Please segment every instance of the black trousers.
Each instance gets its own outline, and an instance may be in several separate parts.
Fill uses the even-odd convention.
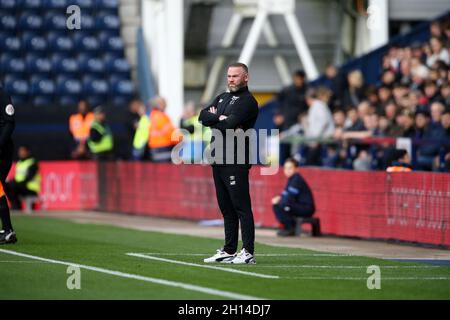
[[[9,199],[11,203],[12,209],[19,210],[21,209],[21,199],[22,197],[31,196],[36,196],[37,194],[36,192],[28,189],[25,184],[21,183],[18,183],[14,181],[13,181],[6,183],[6,187],[5,190]]]
[[[311,217],[314,212],[314,208],[308,205],[304,205],[298,206],[297,210],[285,211],[283,205],[277,204],[272,206],[274,212],[277,220],[282,224],[283,224],[285,229],[287,230],[291,229],[295,227],[295,217]]]
[[[224,251],[231,254],[237,252],[239,232],[239,224],[240,222],[243,246],[249,253],[253,254],[254,250],[255,230],[253,214],[251,207],[251,201],[249,189],[249,167],[244,165],[214,165],[212,168],[218,204],[224,218],[225,240]]]
[[[12,142],[8,142],[3,148],[0,153],[0,179],[6,193],[6,179],[10,170],[12,165],[13,151],[13,146]],[[5,230],[11,230],[12,228],[9,209],[6,197],[0,197],[0,217],[2,224],[2,228]]]

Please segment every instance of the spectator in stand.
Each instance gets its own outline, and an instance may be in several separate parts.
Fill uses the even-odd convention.
[[[331,112],[338,108],[342,106],[342,98],[343,86],[341,76],[338,70],[334,64],[328,63],[325,69],[325,79],[324,86],[330,90],[332,94],[330,98],[329,105]]]
[[[431,37],[435,37],[443,41],[446,39],[446,35],[444,34],[442,26],[440,22],[438,21],[434,21],[430,23],[430,33]]]
[[[430,105],[435,102],[440,102],[444,99],[440,96],[440,93],[437,86],[435,82],[431,80],[427,80],[424,85],[424,92],[426,100],[426,105]]]
[[[283,88],[279,94],[278,93],[277,98],[279,105],[279,111],[283,118],[281,122],[281,129],[285,130],[289,129],[292,125],[296,124],[299,114],[306,113],[307,111],[307,107],[305,99],[306,89],[307,89],[306,82],[306,73],[302,70],[297,70],[293,76],[293,84],[287,87]]]
[[[445,133],[440,121],[444,109],[442,103],[433,103],[431,106],[432,117],[432,121],[430,123],[429,115],[424,112],[424,116],[428,116],[426,120],[425,126],[423,128],[423,123],[420,124],[421,129],[423,142],[418,148],[418,155],[417,159],[419,167],[422,170],[430,171],[433,170],[433,165],[435,162],[435,158],[439,155],[440,147],[440,140],[444,138]],[[416,120],[416,127],[419,127]]]
[[[414,57],[411,60],[411,65],[412,83],[410,86],[411,89],[414,90],[422,89],[423,84],[425,80],[428,76],[429,71],[427,67],[421,62],[420,58]]]
[[[318,141],[309,143],[306,163],[309,165],[320,165],[321,145],[320,140],[323,139],[332,138],[335,130],[334,128],[334,124],[332,115],[327,104],[331,95],[331,91],[324,87],[320,87],[317,89],[310,89],[306,96],[306,101],[309,108],[308,111],[305,132],[306,138],[311,138]]]
[[[427,58],[426,63],[429,68],[432,68],[439,59],[447,64],[450,64],[450,60],[449,55],[447,48],[444,47],[442,41],[437,37],[432,37],[429,42],[430,47],[430,51],[427,54]]]
[[[276,98],[279,106],[274,117],[274,121],[281,132],[285,131],[297,124],[299,116],[307,112],[307,107],[305,97],[307,87],[306,84],[306,73],[302,70],[297,70],[293,75],[293,84],[282,89],[278,94]],[[295,151],[291,149],[291,145],[286,145],[282,144],[280,147],[280,161],[281,163]]]
[[[348,108],[346,123],[344,127],[345,131],[356,131],[361,130],[365,127],[364,126],[363,122],[359,116],[357,107],[353,107],[349,109]]]
[[[378,90],[379,101],[380,103],[380,108],[389,102],[392,98],[392,89],[387,86],[380,86]]]
[[[85,100],[81,100],[78,104],[78,111],[76,114],[72,114],[69,119],[69,129],[74,141],[74,149],[71,155],[72,159],[76,159],[80,160],[89,158],[89,154],[88,149],[86,143],[89,136],[90,129],[92,124],[94,120],[94,114],[91,112],[89,112],[89,105]]]
[[[396,79],[396,75],[394,71],[390,70],[385,70],[382,75],[381,79],[381,83],[382,85],[390,88],[393,89]]]
[[[410,85],[412,81],[411,66],[411,60],[409,59],[405,59],[400,62],[399,77],[399,83],[403,85],[409,86]]]
[[[440,93],[442,97],[442,99],[445,104],[447,108],[450,108],[450,82],[448,82],[443,84],[440,90]]]
[[[445,146],[444,168],[446,172],[450,172],[450,109],[447,109],[442,115],[441,120],[441,124],[443,128],[444,132]]]
[[[396,104],[392,101],[385,106],[384,111],[384,115],[386,118],[388,122],[388,126],[386,130],[386,134],[387,136],[396,137],[401,135],[402,131],[401,127],[396,121],[396,120],[398,113],[398,108]]]
[[[412,111],[407,109],[403,109],[402,112],[404,118],[402,124],[402,137],[410,138],[414,138],[415,134],[414,119],[414,115]]]
[[[386,170],[388,172],[410,172],[412,171],[411,160],[409,155],[406,150],[402,149],[395,149],[393,153],[393,154],[390,165]]]
[[[365,97],[365,92],[364,79],[361,70],[355,70],[350,72],[347,76],[348,86],[344,92],[342,100],[342,106],[347,109],[352,106],[357,106]]]
[[[366,92],[367,99],[369,103],[377,112],[381,109],[381,105],[376,86],[372,85],[373,86],[369,86]]]

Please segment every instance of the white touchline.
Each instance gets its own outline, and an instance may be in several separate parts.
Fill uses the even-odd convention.
[[[310,254],[305,253],[305,254],[300,253],[296,254],[296,253],[291,254],[287,253],[288,254],[281,254],[271,253],[269,254],[256,254],[256,256],[276,257],[299,256],[304,256],[308,257],[310,256],[325,257],[329,256],[336,257],[347,257],[352,256],[354,255],[346,254],[330,254],[326,253]],[[209,253],[166,253],[146,252],[142,252],[141,254],[153,255],[160,256],[206,256],[211,254]]]
[[[257,267],[272,268],[309,268],[313,269],[317,268],[322,269],[367,269],[368,265],[311,265],[260,265]],[[445,266],[430,265],[418,266],[403,266],[383,265],[378,266],[382,269],[426,269],[445,268]]]
[[[167,286],[176,287],[222,297],[241,300],[262,300],[262,298],[255,297],[211,288],[188,284],[184,283],[161,279],[143,276],[116,271],[91,266],[44,258],[9,250],[0,249],[0,252],[13,255],[46,262],[69,266],[75,266],[84,269],[94,271],[119,277],[133,279]]]
[[[338,277],[318,277],[311,276],[311,277],[306,276],[304,277],[285,277],[285,279],[302,280],[359,280],[357,281],[364,280],[362,281],[367,280],[367,277],[344,277],[346,276]],[[428,276],[424,277],[382,277],[382,280],[406,281],[407,280],[450,280],[450,277],[440,276]]]
[[[220,267],[200,264],[192,263],[176,260],[161,258],[139,253],[128,253],[125,255],[131,256],[158,261],[170,263],[190,266],[210,269],[217,270],[234,273],[242,274],[255,277],[270,279],[279,279],[279,276],[262,274],[258,273],[250,272],[239,270],[224,267]]]

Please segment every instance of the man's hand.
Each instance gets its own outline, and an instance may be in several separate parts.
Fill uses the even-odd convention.
[[[281,197],[279,196],[274,196],[276,197],[272,198],[272,204],[275,205],[279,203],[281,199]]]
[[[227,119],[227,116],[223,115],[220,115],[219,117],[219,121],[223,121],[223,120]]]
[[[210,107],[209,110],[210,113],[216,114],[217,112],[217,108],[215,107]]]

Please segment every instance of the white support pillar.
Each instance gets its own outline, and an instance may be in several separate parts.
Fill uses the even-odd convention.
[[[319,74],[316,66],[302,31],[296,17],[294,13],[288,13],[284,15],[287,26],[292,37],[297,51],[309,80],[313,80],[317,78]]]
[[[259,10],[257,14],[250,30],[249,34],[245,43],[238,61],[244,63],[248,65],[250,63],[257,45],[261,33],[263,29],[264,24],[266,21],[268,15],[267,11],[263,10]]]
[[[159,55],[159,49],[157,49],[161,47],[161,38],[158,32],[154,31],[158,29],[158,21],[160,16],[162,15],[163,5],[160,0],[142,0],[141,2],[142,12],[141,17],[143,33],[146,46],[150,57],[151,67],[151,72],[156,76],[158,73],[158,67],[159,63],[158,59]],[[149,17],[154,17],[151,19],[147,18]]]
[[[369,30],[370,50],[373,50],[380,47],[384,45],[388,42],[389,38],[389,21],[388,4],[388,0],[370,0],[367,12],[369,16],[367,22],[367,26]]]
[[[212,98],[216,89],[219,78],[222,71],[223,66],[225,62],[225,56],[219,56],[214,59],[212,67],[207,80],[206,87],[201,99],[201,103],[208,103]],[[240,26],[242,22],[242,17],[239,13],[234,13],[232,17],[228,26],[221,44],[222,48],[229,48],[232,44],[236,36]]]
[[[291,84],[291,74],[288,66],[286,61],[283,56],[279,54],[274,54],[274,62],[279,74],[281,80],[284,86]],[[278,45],[278,41],[273,30],[269,18],[265,25],[263,30],[264,34],[269,46],[276,48]]]
[[[161,83],[159,92],[167,101],[167,108],[166,112],[177,127],[184,107],[184,45],[183,0],[164,0],[164,15],[165,19],[164,24],[164,29],[158,31],[160,35],[164,34],[165,45],[164,56],[164,74],[160,74]]]

